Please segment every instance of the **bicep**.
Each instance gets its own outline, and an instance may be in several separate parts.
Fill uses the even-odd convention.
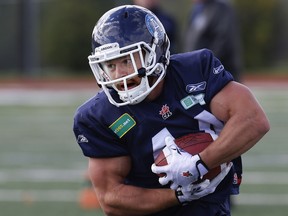
[[[224,122],[226,122],[233,116],[245,116],[258,114],[263,113],[262,109],[253,95],[249,89],[245,86],[239,83],[232,81],[225,86],[219,93],[215,95],[210,104],[210,108],[212,113],[219,119]]]

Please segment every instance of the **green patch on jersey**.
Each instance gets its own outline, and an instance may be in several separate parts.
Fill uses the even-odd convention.
[[[120,138],[124,136],[128,131],[136,125],[136,123],[134,119],[127,113],[126,113],[121,116],[113,123],[108,127]]]
[[[199,103],[200,105],[204,105],[205,104],[204,97],[206,95],[202,94],[197,94],[199,95],[190,95],[184,98],[180,101],[182,105],[186,110],[190,108]]]

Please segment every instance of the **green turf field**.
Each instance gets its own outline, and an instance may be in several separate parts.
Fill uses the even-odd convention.
[[[9,90],[0,89],[0,212],[0,216],[13,216],[17,215],[26,216],[52,216],[65,215],[70,216],[103,215],[100,210],[84,210],[80,208],[77,202],[80,190],[83,186],[83,177],[87,160],[83,156],[74,139],[72,131],[73,114],[77,106],[94,94],[91,90],[76,91],[45,91]],[[245,169],[241,195],[234,199],[233,216],[269,215],[280,216],[287,214],[288,208],[288,131],[288,85],[286,86],[263,87],[251,86],[253,91],[266,111],[271,123],[271,131],[265,138],[250,151],[243,156]]]

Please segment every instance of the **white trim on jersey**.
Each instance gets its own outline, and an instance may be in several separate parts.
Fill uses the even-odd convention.
[[[202,130],[206,132],[207,133],[211,134],[212,138],[215,140],[217,139],[219,134],[223,128],[224,126],[224,124],[213,115],[207,111],[205,110],[204,110],[196,116],[194,118],[199,121],[198,122],[199,126],[199,130]],[[212,130],[211,126],[212,124],[213,128]]]
[[[167,128],[164,128],[153,137],[152,138],[153,154],[154,160],[155,160],[163,148],[166,146],[165,139],[167,136],[171,136],[174,140],[174,138],[170,132],[169,132]]]

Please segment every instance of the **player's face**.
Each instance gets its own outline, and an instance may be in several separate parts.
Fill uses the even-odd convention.
[[[133,54],[134,60],[134,64],[130,56],[130,55],[125,56],[105,62],[102,65],[106,73],[107,73],[111,80],[115,80],[129,75],[133,73],[135,73],[135,69],[137,69],[141,68],[141,63],[139,55],[139,53],[135,53]],[[142,79],[137,76],[133,76],[127,80],[128,89],[132,89],[140,84],[141,80]],[[119,82],[115,84],[116,88],[121,91],[124,90],[124,86],[123,82]]]

